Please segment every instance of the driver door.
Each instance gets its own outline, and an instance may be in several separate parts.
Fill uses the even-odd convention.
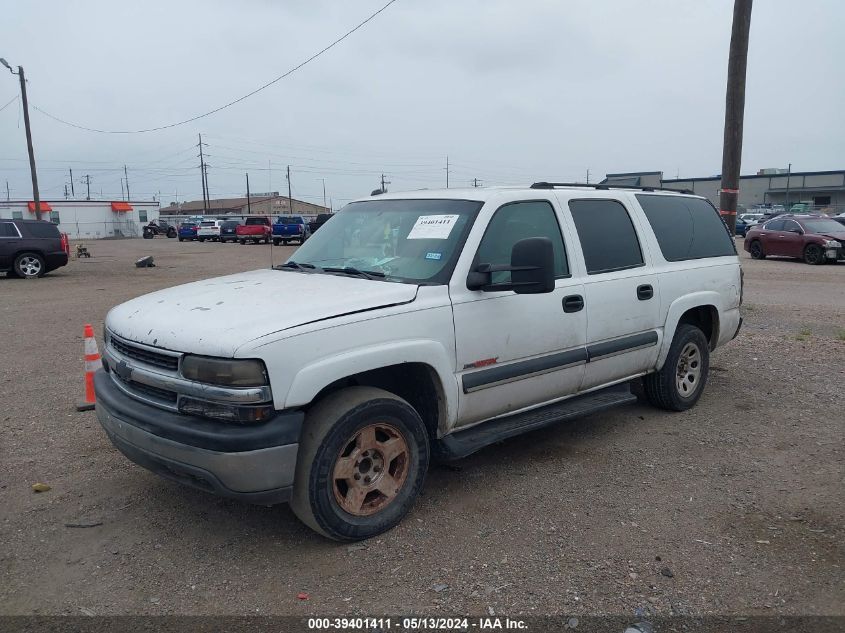
[[[455,279],[450,287],[455,327],[458,381],[461,392],[457,425],[462,426],[577,393],[584,374],[586,329],[583,283],[573,277],[556,210],[551,202],[544,199],[504,204],[494,213],[479,245],[473,263],[510,264],[512,247],[519,240],[530,237],[546,237],[552,240],[555,257],[555,288],[553,292],[541,294],[517,294],[511,291],[494,291],[468,290],[465,279]],[[493,273],[492,283],[507,283],[510,279],[510,271]]]

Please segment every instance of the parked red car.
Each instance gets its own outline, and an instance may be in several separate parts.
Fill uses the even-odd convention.
[[[802,259],[809,264],[822,264],[826,262],[834,263],[839,260],[845,260],[845,226],[823,215],[802,215],[784,214],[749,229],[745,237],[744,248],[755,259],[763,259],[768,256],[782,256]]]
[[[270,218],[265,216],[254,216],[246,218],[244,224],[236,226],[236,235],[239,243],[243,245],[248,241],[252,241],[256,243],[263,241],[266,245],[270,240],[272,231]]]

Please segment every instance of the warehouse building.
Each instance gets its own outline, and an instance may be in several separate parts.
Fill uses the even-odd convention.
[[[142,236],[142,227],[149,222],[159,218],[159,203],[147,201],[63,200],[41,201],[42,220],[48,220],[58,225],[60,231],[67,234],[70,239],[90,239],[136,237]],[[33,201],[10,200],[0,202],[0,219],[35,219],[35,205]]]
[[[206,207],[209,215],[245,215],[249,214],[268,215],[294,214],[309,215],[315,215],[331,212],[326,207],[295,199],[289,200],[287,196],[280,196],[278,191],[264,194],[252,194],[249,198],[245,197],[216,199],[209,200],[206,206],[202,200],[179,203],[172,203],[168,206],[162,208],[162,213],[169,216],[184,215],[203,215]]]
[[[835,214],[845,211],[845,170],[792,172],[786,169],[760,169],[756,174],[740,176],[738,204],[748,208],[759,206],[772,206],[781,205],[786,209],[797,203],[807,203],[816,212]],[[690,178],[664,179],[661,171],[609,173],[601,183],[622,186],[636,186],[684,189],[705,197],[718,206],[721,181],[720,175]]]

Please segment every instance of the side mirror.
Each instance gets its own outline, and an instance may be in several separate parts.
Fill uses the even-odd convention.
[[[555,289],[553,244],[549,238],[541,237],[533,237],[518,241],[512,248],[510,265],[479,264],[467,277],[467,288],[471,290],[494,291],[512,291],[518,294],[535,294],[551,292]],[[511,271],[511,283],[492,284],[492,273]]]

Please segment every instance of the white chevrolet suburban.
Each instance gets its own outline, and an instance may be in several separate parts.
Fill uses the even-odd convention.
[[[715,208],[704,198],[661,190],[535,182],[531,187],[428,191],[375,196],[348,204],[280,266],[188,284],[140,297],[111,309],[105,323],[104,367],[95,377],[98,418],[114,445],[130,459],[163,476],[209,492],[261,504],[289,502],[302,521],[321,534],[340,541],[367,538],[392,527],[408,512],[422,487],[430,459],[456,459],[517,434],[634,401],[629,383],[642,379],[646,398],[657,407],[681,412],[695,404],[705,388],[711,351],[735,338],[741,323],[742,276],[734,243]]]

